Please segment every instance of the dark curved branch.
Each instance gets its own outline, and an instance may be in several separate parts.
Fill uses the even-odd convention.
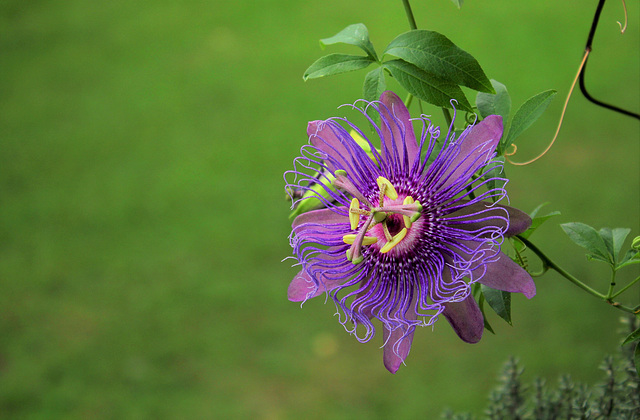
[[[625,110],[598,100],[592,97],[586,89],[584,77],[586,70],[587,61],[585,61],[579,76],[579,81],[580,89],[586,99],[597,105],[628,116],[640,119],[640,114]],[[602,9],[606,0],[599,0],[599,1],[588,37],[585,50],[589,54],[592,50],[592,44]]]

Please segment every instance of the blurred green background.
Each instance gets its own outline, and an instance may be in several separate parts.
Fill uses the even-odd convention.
[[[286,288],[296,270],[281,260],[290,254],[287,238],[290,229],[282,177],[306,139],[306,121],[342,114],[336,107],[361,97],[361,72],[303,83],[303,70],[322,54],[317,42],[352,23],[365,22],[378,51],[408,27],[401,1],[279,1],[2,1],[0,7],[0,418],[259,418],[436,418],[445,407],[479,412],[503,362],[513,354],[526,366],[525,381],[539,374],[553,383],[562,372],[582,382],[599,379],[598,363],[618,347],[617,321],[621,314],[552,273],[538,279],[538,294],[533,300],[513,297],[514,327],[490,317],[497,335],[487,334],[477,346],[460,342],[445,321],[418,331],[408,363],[394,377],[383,368],[380,336],[364,346],[342,330],[332,304],[312,300],[302,308],[286,299]],[[593,105],[576,92],[571,101],[557,145],[542,160],[524,167],[507,166],[511,204],[529,211],[543,201],[563,215],[542,228],[532,239],[561,265],[596,288],[607,289],[607,267],[585,262],[583,251],[569,242],[557,223],[579,220],[597,227],[630,227],[639,235],[639,122]],[[517,161],[537,155],[551,139],[568,89],[577,69],[597,2],[516,2],[468,0],[460,11],[449,1],[413,1],[418,27],[440,31],[478,59],[488,76],[507,84],[515,108],[535,93],[554,87],[560,93],[543,118],[520,139]],[[639,2],[629,2],[629,32],[621,36],[616,20],[623,20],[622,4],[610,1],[603,12],[586,78],[595,97],[639,111]],[[619,277],[625,281],[639,275],[633,267]],[[640,287],[635,287],[624,296],[637,302]],[[355,48],[334,46],[328,52],[356,52]]]

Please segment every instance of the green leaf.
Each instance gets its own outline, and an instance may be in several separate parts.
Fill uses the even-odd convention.
[[[390,71],[393,77],[411,94],[424,101],[440,107],[453,108],[449,100],[454,99],[458,102],[458,107],[467,111],[472,111],[470,104],[459,86],[450,83],[422,70],[414,65],[401,60],[391,60],[383,63],[383,66]]]
[[[386,82],[385,80],[384,69],[381,67],[378,68],[368,73],[365,77],[363,88],[364,99],[368,101],[378,100],[386,88]]]
[[[481,293],[479,297],[479,302],[478,302],[480,310],[482,314],[484,322],[484,328],[486,329],[493,334],[495,334],[495,333],[489,322],[484,310],[484,304],[485,298],[483,294]],[[477,283],[473,285],[475,286]]]
[[[506,87],[506,86],[495,80],[491,79],[491,83],[496,93],[494,94],[482,92],[477,93],[476,102],[480,115],[484,118],[490,115],[500,115],[503,119],[503,124],[506,128],[511,108],[511,99]]]
[[[536,216],[543,207],[550,203],[546,202],[536,207],[533,211],[529,214],[532,219],[532,223],[530,227],[524,232],[519,235],[525,238],[525,239],[529,237],[545,222],[551,218],[562,214],[558,211],[554,211],[543,216]]]
[[[532,234],[545,222],[551,218],[562,214],[558,211],[554,211],[546,215],[533,218],[531,226],[524,232],[520,235],[526,239]]]
[[[464,0],[452,0],[453,3],[460,9],[462,7],[463,3]]]
[[[364,24],[360,23],[354,24],[348,26],[337,34],[331,37],[319,40],[322,47],[338,43],[343,43],[356,46],[360,48],[367,53],[367,55],[375,61],[379,61],[373,46],[369,38],[368,30]]]
[[[629,249],[623,258],[616,266],[616,270],[629,265],[640,263],[640,251],[634,250],[636,249]]]
[[[426,72],[436,75],[445,81],[457,85],[463,85],[475,90],[491,93],[495,92],[491,84],[476,59],[466,52],[458,47],[445,36],[437,32],[424,30],[413,30],[404,33],[395,38],[386,48],[385,54],[390,54],[416,66]]]
[[[603,239],[612,258],[612,261],[617,262],[618,260],[618,256],[622,248],[622,246],[631,229],[625,228],[617,228],[613,229],[605,227],[599,230],[599,234]]]
[[[631,230],[632,229],[626,228],[615,228],[612,230],[613,242],[613,247],[614,255],[616,259],[620,252],[623,244]]]
[[[613,241],[612,232],[611,228],[606,227],[602,227],[598,232],[602,238],[606,246],[609,253],[612,257],[612,261],[616,262],[615,258],[613,246]]]
[[[303,76],[303,80],[311,79],[348,72],[365,68],[375,61],[369,57],[343,54],[331,54],[322,57],[313,63],[305,72]]]
[[[556,90],[549,90],[538,94],[527,100],[518,110],[514,116],[508,134],[502,143],[509,145],[536,121],[546,109],[556,94]]]
[[[621,346],[623,346],[631,342],[638,340],[640,340],[640,328],[638,328],[626,337]]]
[[[577,222],[561,224],[561,227],[573,242],[586,249],[593,254],[590,259],[594,259],[604,261],[613,264],[606,245],[603,239],[595,229],[585,224]]]
[[[536,217],[540,210],[545,206],[551,203],[547,202],[544,202],[537,206],[529,215],[532,219]]]
[[[487,302],[494,311],[502,318],[511,325],[512,324],[511,317],[511,293],[498,290],[482,285],[482,292]]]

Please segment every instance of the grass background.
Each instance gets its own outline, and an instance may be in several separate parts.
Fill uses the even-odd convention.
[[[133,2],[41,1],[1,1],[0,9],[0,418],[260,418],[436,418],[444,407],[479,412],[503,362],[513,354],[526,365],[525,380],[540,374],[553,383],[561,372],[591,382],[600,377],[597,364],[620,343],[616,328],[619,312],[585,294],[552,272],[537,280],[538,294],[532,301],[514,296],[514,328],[491,317],[497,335],[487,334],[477,346],[461,343],[445,322],[418,332],[407,365],[394,377],[383,368],[379,337],[364,346],[344,332],[334,316],[334,305],[312,300],[302,308],[286,300],[286,287],[296,270],[279,261],[290,254],[282,175],[305,140],[306,121],[338,115],[337,106],[360,98],[363,72],[302,83],[302,71],[322,53],[317,43],[351,23],[364,22],[378,51],[408,26],[400,2],[289,1],[177,2],[162,0]],[[537,244],[569,271],[604,291],[609,280],[606,268],[586,262],[582,250],[571,244],[556,223],[579,220],[597,227],[631,227],[633,236],[640,234],[639,122],[597,107],[575,93],[556,146],[540,162],[524,167],[509,167],[511,204],[528,211],[545,201],[563,214],[534,235]],[[488,76],[507,84],[515,108],[535,93],[554,87],[560,94],[543,118],[519,140],[519,160],[535,156],[551,139],[566,94],[579,62],[597,2],[510,2],[469,0],[460,11],[446,0],[413,3],[418,27],[442,32],[478,59]],[[636,111],[640,110],[638,2],[629,2],[629,32],[622,36],[615,21],[624,19],[621,6],[613,1],[604,8],[586,78],[594,96]],[[634,267],[619,277],[626,282],[639,274]],[[623,296],[637,303],[638,285]],[[329,52],[356,52],[348,47],[335,46]]]

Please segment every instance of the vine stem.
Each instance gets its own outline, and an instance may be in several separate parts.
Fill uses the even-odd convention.
[[[521,241],[539,257],[545,266],[551,268],[575,285],[593,296],[605,301],[614,307],[623,311],[637,315],[640,313],[640,312],[612,300],[614,296],[607,296],[597,291],[584,283],[560,267],[544,254],[540,249],[527,239],[519,235],[515,236]]]
[[[613,299],[612,298],[615,285],[615,281],[616,271],[615,269],[612,269],[612,273],[611,280],[608,291],[606,297],[607,300]]]
[[[409,21],[409,24],[412,30],[416,30],[417,29],[417,25],[412,10],[409,0],[402,0],[405,10],[405,12]]]
[[[413,30],[417,30],[417,26],[415,18],[409,0],[402,0],[407,18],[409,23],[410,28]],[[450,113],[448,109],[443,107],[442,109],[447,125],[455,129],[452,124],[452,118]],[[411,96],[404,102],[408,109],[408,106],[406,104],[411,102]],[[419,105],[421,114],[423,113],[421,103],[419,100]]]
[[[614,298],[621,294],[632,286],[639,281],[640,281],[640,277],[638,277],[632,281],[624,287],[617,292],[610,297],[613,298]]]

